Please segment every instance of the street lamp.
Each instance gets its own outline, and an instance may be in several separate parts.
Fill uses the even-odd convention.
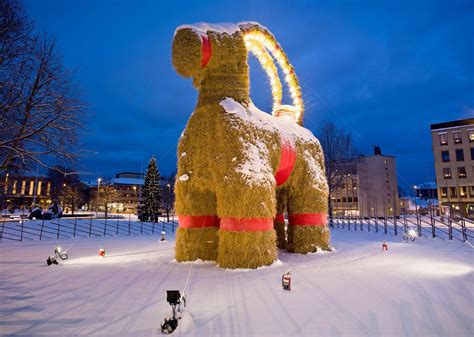
[[[137,199],[135,205],[136,203],[135,210],[138,211],[138,201],[136,192],[137,190],[137,186],[133,186],[134,194],[134,199]]]
[[[98,181],[97,194],[97,200],[96,211],[97,215],[96,216],[98,217],[99,204],[100,188],[100,184],[102,180],[102,178],[98,178],[97,181]]]
[[[167,217],[167,222],[169,222],[169,214],[171,199],[170,190],[170,186],[171,186],[168,182],[167,186],[168,188],[167,203],[166,207]]]

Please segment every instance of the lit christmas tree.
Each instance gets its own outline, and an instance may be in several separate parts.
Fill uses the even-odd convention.
[[[145,176],[144,181],[139,208],[139,217],[141,221],[158,221],[159,210],[161,206],[161,197],[160,176],[158,168],[156,164],[156,157],[151,157]]]

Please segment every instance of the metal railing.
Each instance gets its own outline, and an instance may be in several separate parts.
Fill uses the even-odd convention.
[[[474,239],[474,222],[468,219],[462,218],[456,220],[449,218],[442,218],[431,216],[421,216],[417,214],[411,216],[405,215],[398,217],[354,217],[334,216],[329,218],[329,224],[331,228],[358,231],[378,232],[382,230],[384,234],[392,234],[397,236],[400,230],[407,234],[409,228],[415,228],[419,238],[421,236],[451,240],[453,239],[465,242]]]
[[[132,221],[129,216],[128,220],[115,217],[112,219],[98,219],[93,216],[87,217],[77,217],[59,218],[51,220],[31,220],[24,218],[15,219],[13,220],[3,216],[0,222],[0,242],[13,241],[37,240],[52,239],[59,239],[81,237],[129,236],[134,235],[152,235],[156,233],[161,234],[161,231],[170,231],[174,232],[178,224],[177,220],[174,216],[169,218],[170,221],[166,221],[166,217],[160,217],[157,222],[150,222]]]

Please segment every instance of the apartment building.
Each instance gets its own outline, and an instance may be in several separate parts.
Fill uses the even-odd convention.
[[[51,203],[51,183],[49,178],[42,176],[12,175],[7,172],[1,179],[0,191],[2,192],[0,196],[0,202],[3,210],[8,207],[16,209],[19,208],[30,208],[32,204],[38,204],[44,207],[48,207]]]
[[[396,158],[392,156],[382,155],[381,151],[379,147],[375,147],[374,155],[370,156],[361,156],[349,159],[339,164],[340,168],[338,171],[342,176],[342,182],[339,188],[331,192],[331,201],[334,215],[373,217],[400,216],[400,210],[398,196],[398,189],[396,169]]]
[[[474,218],[474,118],[464,119],[441,123],[431,125],[432,147],[434,159],[440,211],[445,214]]]

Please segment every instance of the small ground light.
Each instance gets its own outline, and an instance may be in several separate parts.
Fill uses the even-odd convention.
[[[160,241],[165,241],[165,236],[166,232],[164,231],[162,231],[161,234],[162,236]]]
[[[65,260],[68,258],[68,249],[67,249],[64,251],[63,252],[60,246],[56,246],[54,250],[54,256],[49,256],[47,259],[47,265],[58,264],[58,259]]]
[[[412,229],[410,229],[404,234],[403,234],[402,238],[407,242],[412,241],[410,242],[414,242],[418,236],[416,231]]]

